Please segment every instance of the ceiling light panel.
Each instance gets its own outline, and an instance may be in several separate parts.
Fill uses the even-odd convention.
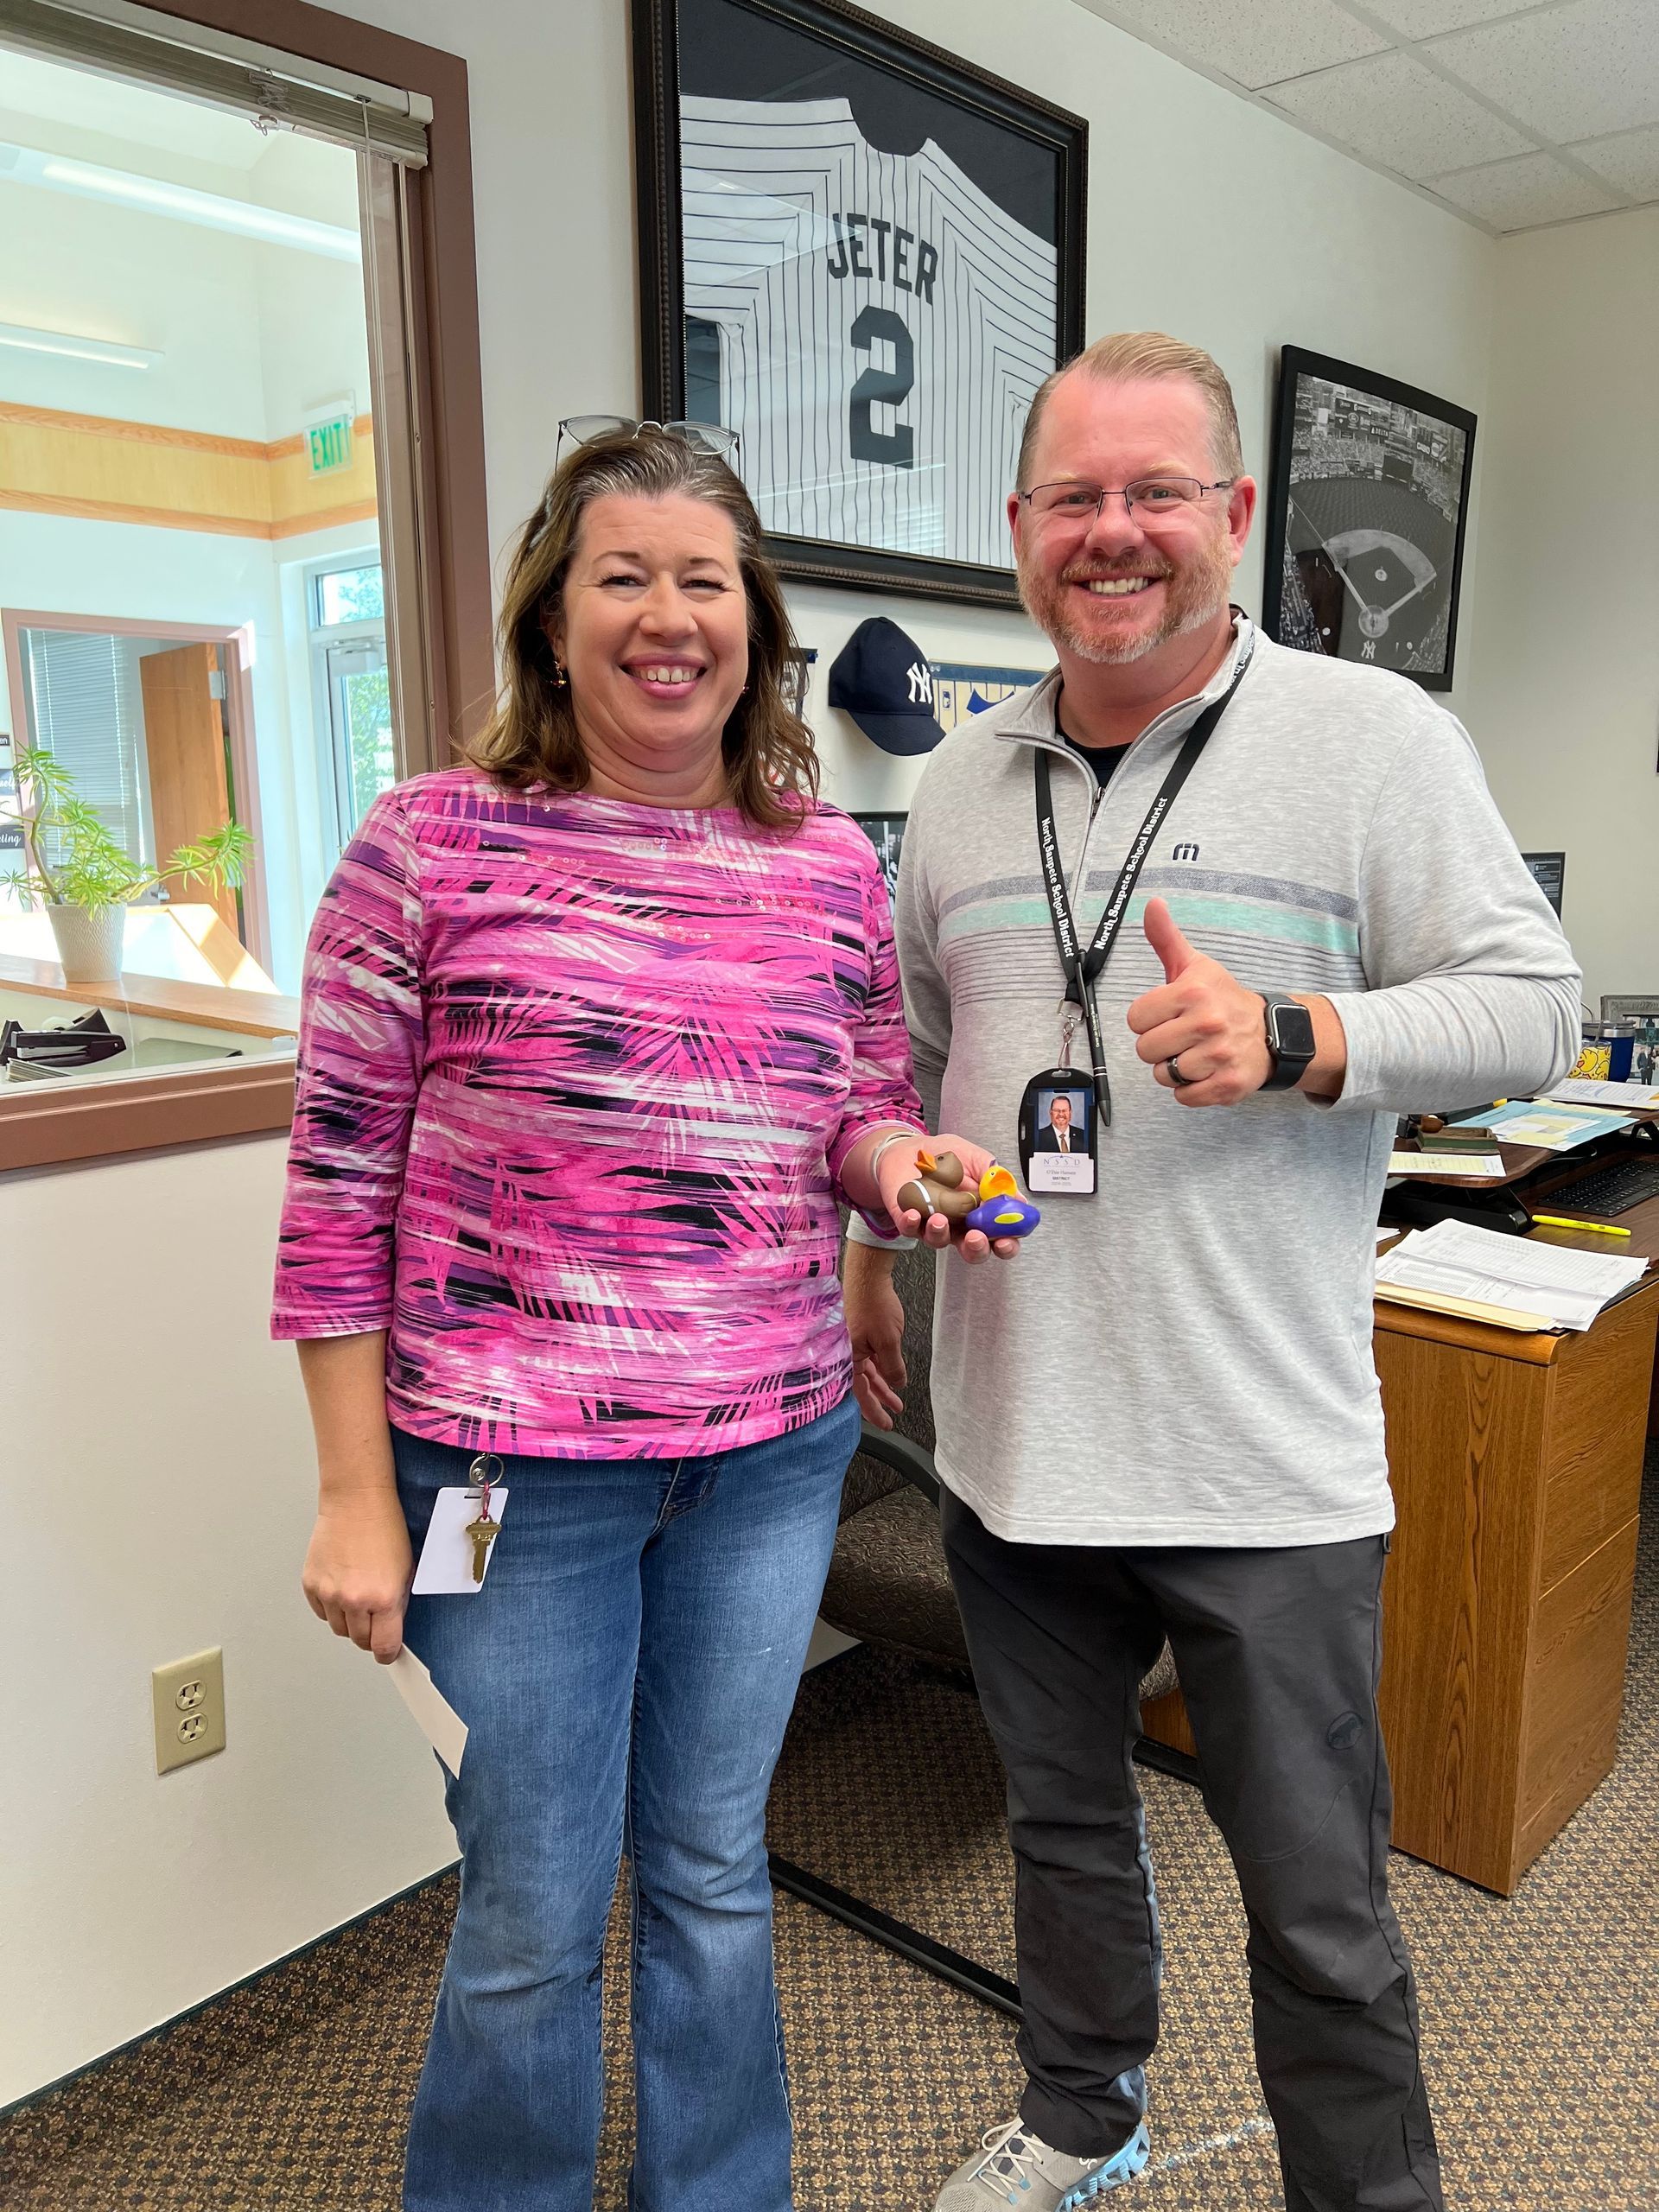
[[[1085,0],[1095,13],[1252,89],[1386,48],[1388,40],[1363,26],[1332,0],[1253,0],[1248,7],[1230,0]]]
[[[1504,232],[1611,210],[1620,204],[1615,195],[1542,152],[1518,159],[1476,168],[1457,175],[1433,179],[1432,190]]]
[[[250,201],[15,144],[0,143],[0,179],[35,185],[257,240],[346,261],[360,260],[360,240],[357,232]]]
[[[1522,133],[1405,53],[1395,51],[1274,87],[1264,96],[1277,107],[1374,161],[1414,179],[1531,150],[1533,143]]]
[[[161,352],[35,327],[0,323],[0,347],[74,359],[124,369],[148,370],[165,358]]]
[[[1547,139],[1563,143],[1659,122],[1659,46],[1653,0],[1571,0],[1571,4],[1541,10],[1436,41],[1432,49],[1435,60]]]
[[[1636,200],[1659,200],[1659,126],[1650,126],[1612,137],[1586,142],[1567,149],[1580,164],[1592,169],[1617,190]]]
[[[1364,0],[1365,13],[1380,20],[1403,36],[1415,40],[1478,24],[1516,12],[1517,0]]]

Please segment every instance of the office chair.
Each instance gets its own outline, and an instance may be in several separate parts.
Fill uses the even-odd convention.
[[[938,1529],[939,1486],[933,1464],[934,1432],[929,1389],[935,1255],[920,1245],[898,1257],[893,1280],[906,1311],[903,1352],[908,1376],[901,1429],[883,1433],[866,1423],[843,1488],[840,1526],[820,1611],[826,1623],[862,1643],[917,1660],[972,1692],[971,1668]],[[770,1866],[774,1884],[1015,2018],[1020,2012],[1016,1986],[986,1967],[772,1853]],[[1177,1686],[1168,1645],[1141,1686],[1142,1704]],[[1136,1757],[1192,1777],[1193,1763],[1142,1739]]]

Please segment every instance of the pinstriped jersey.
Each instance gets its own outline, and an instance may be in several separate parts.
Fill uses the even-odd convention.
[[[682,97],[683,224],[690,399],[701,346],[709,362],[704,411],[741,434],[741,471],[769,531],[998,567],[1013,565],[1004,503],[1015,478],[1019,443],[1033,395],[1057,359],[1057,249],[1010,217],[933,142],[900,156],[869,146],[844,99],[785,103]]]

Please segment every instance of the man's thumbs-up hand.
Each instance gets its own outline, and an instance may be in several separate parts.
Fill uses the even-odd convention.
[[[1266,1039],[1264,1000],[1240,984],[1221,963],[1196,950],[1185,937],[1162,898],[1150,899],[1144,915],[1145,937],[1163,965],[1166,981],[1134,1001],[1128,1010],[1128,1026],[1136,1035],[1138,1057],[1154,1067],[1156,1082],[1176,1091],[1179,1103],[1194,1107],[1231,1104],[1259,1090],[1274,1066]]]

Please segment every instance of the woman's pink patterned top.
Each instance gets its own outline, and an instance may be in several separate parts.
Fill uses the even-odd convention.
[[[830,1408],[850,1387],[850,1359],[836,1274],[836,1177],[858,1137],[880,1122],[919,1125],[885,887],[874,849],[849,817],[823,805],[790,837],[758,831],[735,810],[671,810],[578,795],[507,792],[475,770],[417,777],[376,801],[334,872],[311,931],[272,1333],[284,1338],[389,1330],[388,1413],[403,1429],[469,1448],[580,1459],[652,1458],[725,1450],[794,1429]]]

